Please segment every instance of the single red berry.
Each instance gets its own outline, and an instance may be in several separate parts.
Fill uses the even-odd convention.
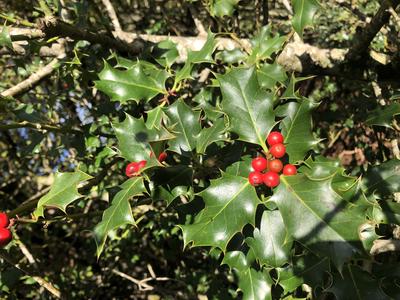
[[[0,228],[7,228],[9,226],[10,222],[8,217],[7,214],[2,212],[1,214],[0,212]]]
[[[278,186],[280,182],[280,179],[278,174],[274,172],[269,171],[264,174],[263,175],[263,181],[265,185],[272,188]]]
[[[263,157],[256,157],[258,158],[254,158],[251,163],[253,169],[256,171],[260,172],[266,169],[268,165],[268,160]]]
[[[274,146],[272,145],[283,143],[284,139],[283,135],[280,132],[274,131],[270,133],[267,138],[267,141],[270,146]]]
[[[158,158],[159,162],[161,162],[165,161],[167,157],[167,153],[166,152],[162,152],[162,154],[161,152]]]
[[[9,229],[5,228],[0,228],[0,247],[4,247],[5,246],[11,241],[12,237],[11,231]]]
[[[136,176],[138,171],[139,171],[139,167],[137,162],[130,162],[126,167],[125,172],[126,176],[130,177],[135,176]]]
[[[250,172],[248,178],[249,181],[252,186],[255,186],[260,184],[263,183],[263,174],[255,171],[256,172]]]
[[[286,164],[283,169],[283,174],[287,176],[296,175],[297,173],[297,169],[294,165],[290,164]]]
[[[286,151],[284,144],[280,143],[272,145],[269,152],[276,158],[280,158],[284,156]]]
[[[141,160],[143,161],[139,161],[138,164],[138,169],[137,173],[138,172],[146,166],[147,162],[146,160]]]
[[[269,161],[268,166],[268,170],[272,172],[278,173],[282,170],[283,166],[283,164],[281,160],[277,159],[272,159],[274,160]]]

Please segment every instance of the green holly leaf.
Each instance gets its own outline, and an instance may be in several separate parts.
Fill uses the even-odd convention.
[[[362,180],[362,183],[365,189],[367,195],[374,194],[382,198],[389,196],[396,192],[400,192],[400,160],[393,159],[385,162],[379,165],[374,166],[369,168]]]
[[[331,177],[340,170],[343,171],[345,170],[340,168],[340,161],[326,158],[322,156],[318,156],[314,159],[309,157],[305,162],[298,170],[300,172],[306,175],[312,180],[325,179]]]
[[[232,50],[224,50],[216,53],[216,59],[220,60],[225,63],[230,64],[234,64],[243,61],[247,56],[244,52],[237,48],[236,48]]]
[[[108,235],[111,231],[126,224],[130,224],[135,225],[135,221],[131,209],[129,202],[130,199],[136,196],[142,195],[145,190],[144,182],[142,177],[133,177],[124,182],[121,186],[121,190],[116,194],[112,201],[111,206],[104,211],[102,221],[98,224],[96,226],[94,230],[95,238],[97,246],[97,258],[101,255]]]
[[[294,13],[292,20],[292,25],[294,29],[301,38],[303,38],[303,31],[306,26],[311,26],[313,23],[313,19],[315,14],[319,7],[318,1],[314,0],[292,0],[292,4]]]
[[[213,90],[209,89],[202,88],[198,94],[192,100],[198,104],[195,109],[199,109],[203,110],[208,120],[215,121],[221,117],[221,113],[218,109],[219,105],[218,99],[214,99],[212,91]]]
[[[226,250],[227,245],[231,238],[247,224],[254,224],[256,208],[260,201],[255,191],[254,187],[251,186],[246,178],[223,173],[222,177],[211,181],[211,185],[206,189],[197,195],[202,197],[205,204],[204,209],[195,217],[194,224],[180,225],[183,232],[184,244],[186,245],[193,241],[193,246],[206,246],[219,247],[222,251]]]
[[[336,266],[340,270],[345,262],[349,260],[355,253],[363,253],[362,247],[359,237],[359,232],[360,226],[366,222],[364,215],[361,215],[357,204],[348,202],[333,190],[332,185],[333,176],[325,179],[313,180],[304,175],[300,174],[295,176],[281,176],[281,182],[271,198],[277,205],[284,221],[286,228],[291,236],[302,244],[316,253],[329,257]],[[297,220],[302,220],[300,225]]]
[[[215,142],[227,140],[226,136],[225,135],[226,128],[224,118],[218,118],[210,127],[202,129],[201,131],[196,138],[197,144],[196,149],[198,154],[199,153],[204,153],[208,146]]]
[[[235,162],[226,169],[226,173],[236,176],[240,176],[246,178],[248,178],[250,172],[254,171],[253,170],[251,166],[252,157],[250,156],[242,156],[240,161]]]
[[[200,134],[201,126],[199,121],[200,117],[200,112],[192,111],[194,110],[182,101],[177,101],[169,106],[165,111],[168,118],[168,125],[173,131],[176,137],[176,138],[169,142],[169,150],[174,151],[180,154],[183,152],[188,152],[193,150],[196,148],[197,144],[196,136]]]
[[[167,205],[170,205],[177,197],[182,196],[190,196],[191,199],[193,180],[193,169],[188,167],[184,165],[177,165],[156,170],[152,179],[151,189],[152,193],[152,199],[157,200],[162,200],[167,202]]]
[[[12,41],[10,36],[9,31],[7,26],[3,26],[0,35],[0,47],[5,46],[9,48],[9,49],[13,49]]]
[[[166,94],[165,82],[169,75],[168,73],[162,70],[151,68],[146,68],[142,62],[139,62],[135,64],[130,68],[126,70],[121,70],[112,67],[105,61],[103,70],[98,74],[100,79],[95,82],[96,88],[108,95],[112,101],[120,101],[121,103],[125,103],[131,100],[138,102],[141,100],[149,101],[150,100],[159,94]]]
[[[312,126],[311,111],[319,104],[317,104],[305,98],[300,103],[296,102],[290,102],[280,107],[279,113],[276,114],[284,117],[280,124],[281,132],[285,138],[284,142],[286,146],[286,152],[288,153],[290,162],[295,162],[303,160],[306,153],[315,147],[319,141],[313,137]]]
[[[221,89],[223,97],[222,106],[222,111],[226,113],[229,118],[230,130],[238,134],[239,139],[247,142],[260,145],[264,151],[268,151],[265,141],[267,135],[275,124],[275,117],[273,111],[273,106],[272,95],[261,89],[257,79],[255,67],[249,68],[239,68],[233,69],[224,75],[217,76]]]
[[[281,37],[280,35],[272,36],[270,26],[264,26],[260,31],[251,41],[252,45],[252,49],[249,57],[248,58],[248,63],[253,64],[259,61],[271,58],[271,55],[281,50],[286,39],[285,35]]]
[[[222,17],[227,16],[232,16],[236,8],[236,7],[240,0],[212,0],[210,4],[210,11],[212,16]]]
[[[208,34],[207,39],[205,43],[202,48],[198,51],[189,51],[187,59],[183,67],[176,73],[174,86],[176,86],[180,81],[191,78],[192,69],[195,64],[204,63],[214,63],[212,55],[216,47],[215,35],[209,31]]]
[[[63,173],[57,172],[55,175],[54,181],[49,192],[41,198],[38,202],[37,207],[33,213],[35,218],[44,217],[44,207],[55,207],[61,210],[65,213],[67,206],[76,200],[83,196],[78,192],[78,185],[92,178],[91,176],[79,170],[77,170],[73,172],[67,172]]]
[[[393,116],[398,115],[400,114],[400,103],[392,103],[392,104],[384,106],[380,106],[374,110],[369,113],[368,112],[367,118],[365,122],[368,125],[374,125],[386,127],[394,129],[393,128],[391,124],[393,119]]]
[[[347,265],[342,274],[336,273],[333,278],[333,282],[332,286],[327,289],[327,291],[333,293],[337,300],[345,300],[350,299],[359,300],[372,299],[387,300],[391,299],[381,290],[380,280],[374,278],[368,273],[362,270],[357,266]]]
[[[160,165],[152,153],[152,149],[149,142],[154,142],[171,139],[171,138],[175,137],[164,128],[160,126],[158,130],[153,122],[145,123],[143,118],[138,119],[126,114],[126,119],[122,122],[112,124],[118,140],[118,148],[122,157],[130,161],[136,161],[144,160],[148,161],[147,166],[156,165]]]
[[[260,86],[263,88],[273,89],[276,83],[278,82],[284,85],[285,82],[288,78],[285,70],[283,67],[276,63],[272,64],[263,64],[260,69],[257,70],[257,75]]]
[[[293,257],[293,263],[283,268],[278,268],[278,282],[284,290],[284,294],[292,292],[298,287],[302,284],[305,283],[313,287],[322,286],[324,278],[324,273],[330,271],[330,266],[328,258],[320,258],[316,256],[311,253],[307,253],[307,255]]]
[[[238,273],[239,281],[239,288],[243,293],[243,300],[272,300],[271,288],[274,283],[269,274],[267,270],[258,271],[252,268],[250,268],[243,272]]]
[[[159,64],[165,67],[170,67],[176,60],[179,56],[179,53],[177,49],[176,45],[173,41],[169,40],[165,40],[159,43],[158,43],[156,47],[154,48],[152,53],[156,60]]]
[[[253,233],[253,237],[246,238],[246,242],[252,250],[256,258],[260,264],[274,267],[278,267],[288,262],[291,248],[292,246],[292,240],[287,232],[281,215],[279,211],[271,211],[265,210],[262,216],[260,229],[256,228]]]

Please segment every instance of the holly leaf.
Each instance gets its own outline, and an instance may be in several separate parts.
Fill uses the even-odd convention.
[[[173,41],[169,40],[164,40],[157,44],[158,45],[154,48],[152,53],[156,60],[159,64],[165,67],[170,67],[176,60],[179,56],[179,53],[177,49],[176,45]]]
[[[208,33],[207,39],[201,50],[197,51],[189,51],[187,59],[183,67],[176,73],[174,87],[181,81],[185,79],[191,78],[191,74],[194,64],[205,63],[213,63],[212,55],[216,47],[215,36],[210,30]]]
[[[215,142],[227,140],[226,136],[225,135],[226,128],[224,120],[224,118],[218,118],[210,127],[202,129],[201,131],[196,138],[197,143],[196,147],[197,153],[204,153],[208,146]]]
[[[288,79],[287,76],[286,72],[283,67],[276,63],[272,64],[263,64],[257,71],[257,75],[259,83],[262,88],[266,88],[270,89],[274,88],[275,84],[278,82],[282,84],[284,84],[287,79]]]
[[[165,111],[168,118],[168,125],[173,131],[176,137],[176,138],[169,142],[169,150],[174,151],[180,154],[183,152],[188,152],[193,150],[196,148],[197,144],[196,136],[200,134],[201,128],[199,120],[200,116],[200,112],[197,112],[192,109],[182,101],[177,101],[169,106]]]
[[[194,246],[206,246],[219,247],[222,251],[226,250],[227,245],[231,238],[247,224],[254,224],[256,208],[260,201],[255,191],[254,187],[251,186],[246,178],[223,173],[222,177],[211,181],[211,185],[206,189],[197,195],[202,197],[205,204],[204,209],[199,212],[192,224],[180,225],[183,232],[184,244],[187,245],[192,241]]]
[[[316,256],[311,253],[307,253],[307,255],[293,257],[293,263],[283,268],[278,268],[278,282],[284,290],[284,294],[292,292],[303,283],[306,283],[314,288],[318,286],[322,286],[324,278],[324,273],[330,271],[329,258],[320,258]]]
[[[130,68],[126,70],[122,70],[112,67],[106,62],[104,62],[104,69],[98,74],[100,80],[95,82],[96,88],[108,95],[112,101],[120,101],[121,103],[125,103],[131,100],[138,102],[141,100],[149,101],[150,100],[159,94],[166,94],[165,82],[169,75],[166,71],[152,68],[145,68],[144,63],[140,62],[136,63]]]
[[[243,295],[243,300],[272,300],[272,296],[271,289],[273,284],[273,280],[271,278],[267,270],[258,271],[253,268],[250,268],[243,272],[238,273],[239,281],[239,287],[241,291],[242,289]]]
[[[343,198],[333,190],[332,185],[333,176],[325,179],[317,180],[312,180],[304,175],[300,174],[295,176],[281,176],[281,182],[271,198],[277,205],[290,235],[306,247],[319,254],[329,257],[340,271],[344,263],[348,260],[356,253],[362,253],[363,251],[359,236],[359,229],[362,224],[366,222],[364,216],[360,214],[357,203],[350,203]],[[298,220],[303,220],[299,226]]]
[[[252,157],[250,156],[242,156],[240,161],[235,162],[226,169],[226,173],[236,176],[240,176],[246,178],[248,178],[250,172],[254,171],[253,170],[251,166]]]
[[[149,142],[154,142],[171,139],[171,138],[175,137],[163,127],[156,128],[153,122],[149,122],[149,125],[144,122],[143,118],[138,119],[126,114],[126,119],[122,122],[112,124],[118,140],[118,148],[122,157],[130,161],[136,161],[144,160],[148,161],[148,166],[155,165],[159,165],[157,160],[152,154],[152,149]]]
[[[253,237],[246,238],[246,242],[252,250],[256,258],[260,264],[275,267],[279,267],[288,261],[292,245],[292,241],[286,230],[282,217],[279,211],[271,211],[265,210],[262,216],[260,228],[254,228]]]
[[[305,162],[298,170],[300,172],[306,175],[312,180],[325,179],[333,176],[340,168],[343,172],[345,170],[340,167],[340,161],[326,158],[322,156],[318,156],[314,159],[309,157]]]
[[[368,125],[374,125],[381,126],[394,129],[393,128],[391,124],[391,123],[393,119],[393,116],[398,115],[400,114],[400,103],[392,103],[392,104],[384,106],[380,106],[374,110],[369,113],[368,112],[367,118],[365,122]]]
[[[235,11],[236,7],[240,0],[214,0],[213,2],[212,0],[210,7],[211,15],[214,16],[221,17],[228,16],[232,16],[233,12]]]
[[[312,131],[312,125],[311,112],[318,104],[304,98],[301,103],[295,102],[290,102],[280,107],[279,116],[285,116],[280,124],[281,132],[285,138],[284,142],[286,146],[286,152],[288,153],[290,162],[295,162],[303,160],[307,152],[315,148],[319,141],[314,138]]]
[[[262,270],[258,271],[251,267],[251,263],[252,259],[247,255],[240,251],[230,251],[225,254],[222,264],[226,264],[235,271],[239,279],[239,288],[243,293],[243,299],[252,300],[259,300],[272,299],[271,290],[273,282],[269,274],[266,270]]]
[[[313,19],[316,12],[319,7],[319,3],[315,0],[292,0],[292,4],[294,13],[292,20],[292,25],[295,30],[300,37],[303,38],[303,31],[306,26],[311,26],[313,23]]]
[[[379,300],[391,299],[382,291],[379,280],[375,279],[368,273],[362,270],[357,266],[352,265],[348,264],[345,269],[344,267],[344,272],[341,274],[336,273],[333,278],[333,282],[332,286],[327,289],[327,291],[333,293],[337,300],[358,299],[356,300],[373,299],[381,299]]]
[[[37,207],[33,213],[35,218],[44,217],[44,207],[54,207],[62,210],[65,214],[67,206],[76,200],[83,196],[78,192],[78,185],[92,178],[93,177],[79,170],[77,170],[73,172],[64,172],[66,173],[57,172],[55,175],[54,181],[49,192],[41,198],[38,202]]]
[[[364,187],[366,194],[369,195],[373,193],[378,196],[382,198],[389,196],[396,192],[400,192],[400,160],[393,159],[385,162],[379,165],[374,166],[369,168],[367,172],[362,179],[362,183]]]
[[[116,194],[112,201],[111,206],[104,211],[102,221],[95,227],[94,231],[97,248],[97,258],[101,255],[108,235],[111,231],[126,224],[130,224],[135,225],[135,221],[130,207],[129,200],[133,197],[142,195],[145,190],[144,182],[142,177],[133,177],[124,182],[121,186],[121,190]]]
[[[237,68],[233,69],[224,75],[217,75],[223,97],[222,105],[222,109],[228,116],[230,124],[230,130],[238,134],[240,140],[260,145],[267,153],[268,149],[265,143],[266,137],[274,125],[275,121],[275,117],[273,111],[273,106],[272,95],[261,89],[257,79],[255,67],[249,68]]]
[[[7,26],[3,26],[0,35],[0,47],[5,46],[9,48],[9,49],[13,49],[12,41],[10,36],[9,31]]]
[[[248,58],[248,64],[254,64],[259,61],[264,60],[271,57],[272,54],[281,50],[286,38],[285,36],[280,36],[278,35],[272,36],[270,26],[263,26],[260,31],[251,41],[252,45],[252,49],[250,54]]]

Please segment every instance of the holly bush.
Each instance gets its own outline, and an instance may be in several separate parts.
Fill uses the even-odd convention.
[[[1,5],[9,10],[0,15],[5,20],[0,39],[3,49],[0,140],[2,175],[2,210],[8,213],[14,238],[1,252],[0,286],[6,298],[56,298],[95,299],[100,297],[126,299],[192,299],[198,296],[213,299],[395,299],[399,298],[399,215],[400,172],[397,116],[400,112],[398,98],[398,44],[399,25],[397,13],[398,1],[360,1],[360,7],[340,1],[333,7],[315,0],[269,1],[168,1],[164,3],[133,1],[61,1],[45,0],[22,8],[19,3]],[[253,159],[259,156],[269,158],[276,157],[292,170],[279,175],[279,184],[263,185],[249,181]],[[266,139],[271,132],[281,132],[285,151],[276,150]],[[135,32],[131,41],[120,27]],[[349,21],[339,30],[335,22]]]

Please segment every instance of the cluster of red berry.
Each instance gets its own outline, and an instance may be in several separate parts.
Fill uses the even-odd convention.
[[[269,152],[275,159],[269,160],[263,157],[258,157],[253,159],[251,164],[254,171],[249,174],[248,178],[251,185],[255,186],[263,183],[267,186],[272,188],[277,186],[280,182],[280,178],[278,173],[282,171],[284,175],[288,176],[297,174],[297,170],[295,166],[291,164],[286,164],[284,167],[282,161],[278,158],[281,158],[285,155],[286,151],[285,145],[283,144],[284,138],[282,134],[278,132],[274,131],[269,134],[267,138],[267,142],[270,147]],[[261,173],[266,170],[268,172]]]
[[[10,230],[9,231],[10,221],[6,213],[0,213],[0,247],[3,247],[7,245],[12,239],[12,234]]]
[[[143,161],[136,162],[132,162],[127,165],[125,169],[125,173],[127,177],[130,177],[139,176],[142,169],[146,166],[147,162],[146,160],[141,160]],[[167,153],[165,152],[161,152],[158,158],[159,163],[160,162],[164,162],[167,157]],[[150,158],[153,154],[151,151],[150,156]]]

